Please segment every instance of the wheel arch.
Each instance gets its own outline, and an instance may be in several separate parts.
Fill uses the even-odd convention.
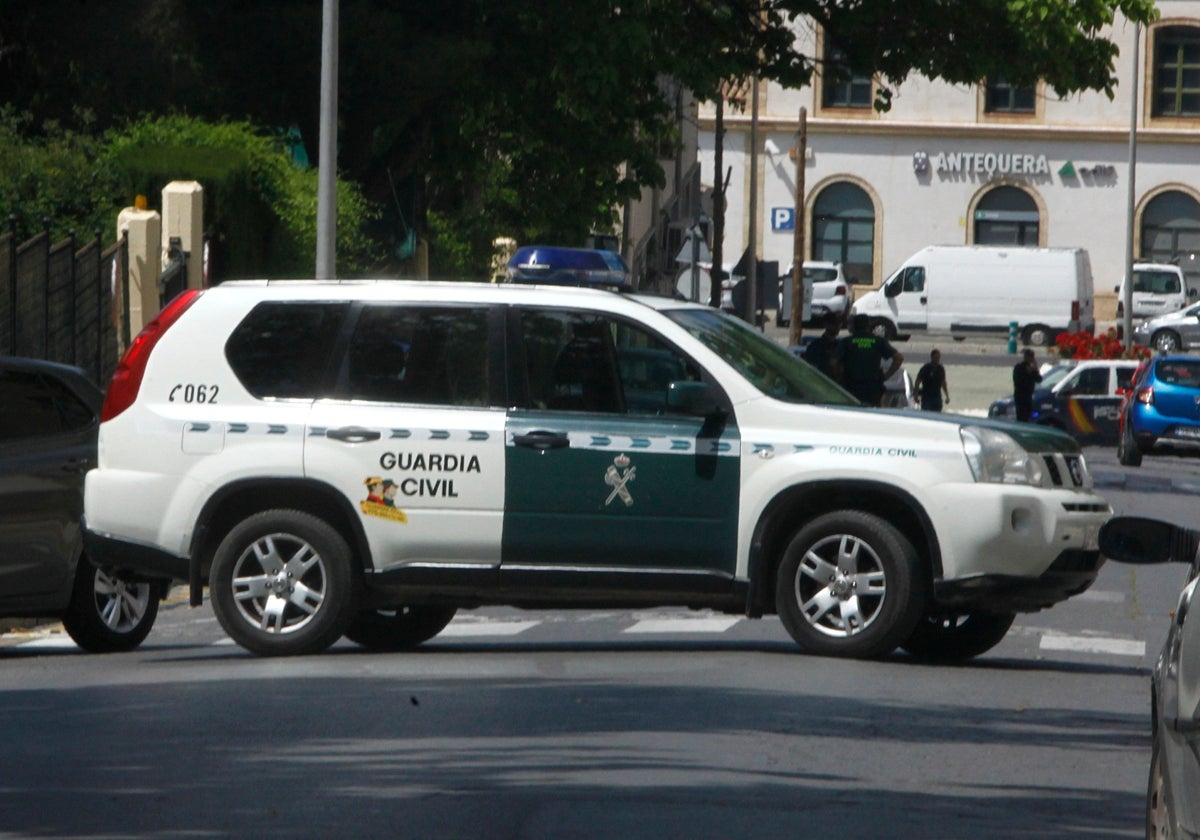
[[[755,527],[751,547],[749,570],[748,614],[757,617],[775,610],[775,574],[789,540],[802,524],[826,513],[839,510],[858,510],[876,515],[890,523],[904,534],[927,564],[925,571],[931,581],[939,579],[943,573],[940,546],[931,520],[921,504],[907,491],[886,483],[866,480],[832,480],[792,486],[778,493],[763,510]]]
[[[368,540],[359,518],[343,494],[327,483],[306,479],[279,478],[275,479],[250,479],[231,483],[221,488],[208,499],[200,514],[190,547],[190,581],[194,603],[200,587],[209,577],[213,556],[222,539],[238,522],[256,513],[274,509],[290,509],[305,512],[324,520],[344,537],[358,561],[357,566],[360,572],[370,568],[373,562]]]

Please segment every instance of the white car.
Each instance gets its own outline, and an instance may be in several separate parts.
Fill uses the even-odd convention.
[[[802,269],[802,281],[806,287],[811,286],[810,315],[807,324],[818,323],[831,314],[837,317],[840,323],[846,323],[853,301],[852,287],[845,277],[840,262],[820,261],[804,261]],[[788,267],[787,272],[781,276],[779,302],[776,317],[776,326],[790,327],[793,292],[793,266]]]
[[[1133,285],[1130,291],[1132,319],[1142,319],[1151,318],[1178,311],[1188,304],[1189,299],[1187,283],[1182,270],[1177,264],[1135,263],[1133,267]],[[1113,289],[1117,294],[1117,320],[1123,319],[1126,280],[1122,279],[1121,284]]]
[[[93,560],[112,559],[150,578],[187,580],[196,605],[207,585],[216,617],[233,640],[260,655],[318,652],[344,636],[368,648],[404,648],[431,639],[461,610],[495,603],[528,608],[690,606],[750,617],[777,613],[799,647],[819,655],[879,657],[899,647],[929,659],[963,659],[986,651],[1003,639],[1017,612],[1041,610],[1084,590],[1095,580],[1100,560],[1095,540],[1111,509],[1096,493],[1079,446],[1065,434],[1035,426],[858,407],[841,388],[752,327],[704,304],[583,288],[462,283],[241,281],[180,295],[135,339],[108,387],[99,431],[99,466],[85,477],[86,541]]]

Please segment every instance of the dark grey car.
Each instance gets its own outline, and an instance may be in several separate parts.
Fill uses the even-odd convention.
[[[95,568],[82,554],[83,475],[95,464],[98,423],[103,395],[81,369],[43,361],[0,356],[0,617],[47,617],[61,619],[72,639],[86,651],[105,652],[133,649],[145,639],[155,620],[162,591],[161,584],[135,581],[113,570]]]

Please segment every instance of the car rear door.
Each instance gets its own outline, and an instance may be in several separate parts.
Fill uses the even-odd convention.
[[[1200,360],[1175,357],[1167,357],[1156,360],[1154,372],[1154,407],[1159,415],[1179,424],[1176,435],[1191,439],[1200,438]]]
[[[692,572],[731,577],[735,569],[739,479],[738,431],[733,422],[677,413],[667,408],[667,388],[671,382],[704,380],[704,373],[682,353],[640,326],[606,315],[577,311],[515,308],[509,320],[511,376],[516,407],[510,412],[506,431],[505,514],[502,568],[587,569],[619,572]]]
[[[1082,366],[1066,380],[1058,393],[1058,398],[1065,401],[1066,414],[1072,434],[1082,442],[1115,442],[1117,436],[1121,397],[1116,394],[1117,385],[1114,366],[1095,364]]]
[[[482,305],[374,303],[356,305],[351,313],[352,325],[334,396],[314,402],[305,439],[305,474],[336,487],[355,509],[370,544],[375,571],[385,571],[407,566],[490,567],[499,566],[504,496],[504,408],[502,366],[493,371],[489,343],[490,321],[500,313]]]

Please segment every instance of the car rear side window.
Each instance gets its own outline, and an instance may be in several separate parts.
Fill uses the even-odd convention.
[[[95,413],[58,380],[32,372],[22,371],[0,371],[0,440],[15,440],[55,434],[83,429],[95,420]]]
[[[488,406],[489,399],[488,311],[486,307],[466,307],[387,305],[365,306],[356,322],[347,358],[346,385],[348,398],[369,401],[416,403],[451,406]]]
[[[225,346],[226,358],[242,385],[254,396],[260,398],[318,398],[337,335],[348,307],[346,303],[271,302],[257,305],[232,333]]]
[[[1200,362],[1194,362],[1175,359],[1169,360],[1160,360],[1157,365],[1156,374],[1158,379],[1165,383],[1194,388],[1200,387]]]

